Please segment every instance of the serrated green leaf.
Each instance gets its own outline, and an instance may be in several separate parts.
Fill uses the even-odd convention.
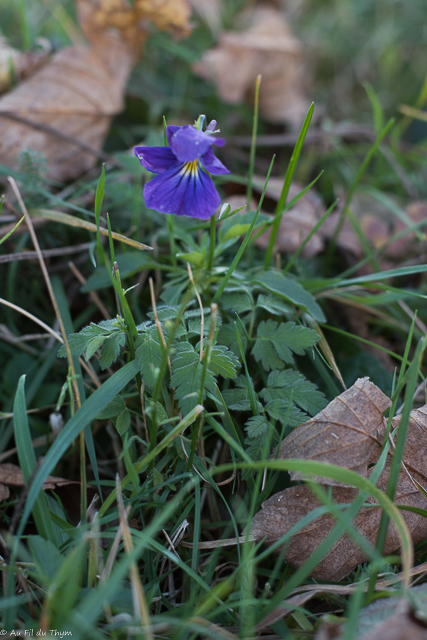
[[[231,389],[222,391],[222,396],[226,404],[228,409],[232,410],[241,411],[250,411],[251,407],[248,393],[247,389],[239,388]]]
[[[305,350],[313,346],[317,342],[319,338],[318,334],[314,331],[305,327],[299,326],[292,322],[288,322],[279,324],[270,319],[260,323],[257,332],[257,339],[253,348],[252,353],[257,361],[261,361],[263,368],[267,371],[283,368],[283,363],[289,364],[293,362],[292,352],[302,356]]]
[[[95,352],[101,347],[108,336],[106,335],[97,335],[89,340],[86,346],[85,351],[85,358],[87,361],[91,359]]]
[[[159,340],[156,327],[152,327],[150,331],[141,335],[139,335],[135,342],[136,353],[136,357],[140,365],[141,375],[148,390],[152,390],[154,388],[156,380],[156,369],[160,368],[162,359],[162,349]]]
[[[117,359],[120,354],[121,350],[124,346],[126,342],[126,336],[124,332],[120,331],[116,331],[107,337],[104,342],[102,346],[100,361],[99,361],[101,369],[103,370],[110,366]]]
[[[257,277],[254,282],[265,289],[311,314],[317,321],[325,323],[326,319],[321,308],[311,294],[307,291],[296,281],[283,275],[277,271],[266,271]]]
[[[291,400],[307,413],[313,415],[323,410],[328,403],[323,393],[318,390],[315,384],[305,379],[303,375],[296,371],[288,369],[281,371],[274,371],[270,373],[267,382],[267,387],[260,392],[260,395],[266,403],[278,399],[283,400],[285,405]]]
[[[271,295],[260,294],[257,299],[256,306],[265,310],[274,315],[288,317],[295,314],[291,306],[287,304],[279,298]]]
[[[289,402],[286,402],[280,399],[276,399],[267,403],[265,407],[265,411],[273,420],[277,420],[283,424],[289,425],[291,427],[295,427],[305,423],[307,420],[307,415],[304,413],[293,404],[289,407]]]
[[[236,369],[240,367],[240,363],[237,357],[225,346],[216,344],[211,350],[208,368],[213,374],[228,378],[236,378]]]
[[[121,437],[124,437],[128,430],[129,429],[131,420],[129,411],[126,409],[121,412],[117,418],[115,425],[117,431]]]
[[[102,343],[104,338],[111,334],[112,332],[121,331],[120,327],[118,324],[117,320],[105,320],[97,324],[93,323],[83,328],[79,333],[73,333],[68,336],[69,345],[72,355],[79,357],[89,348],[89,357],[86,352],[86,359],[89,360]],[[65,357],[67,356],[64,345],[62,345],[58,352],[58,357]],[[96,346],[96,339],[100,339],[97,347],[92,351],[93,346]],[[93,345],[89,346],[93,339],[94,340]]]
[[[245,424],[246,437],[245,442],[247,446],[246,451],[253,461],[261,460],[269,456],[272,447],[276,445],[279,439],[276,429],[267,419],[264,415],[251,416]],[[249,470],[244,475],[244,479],[253,472]]]
[[[191,344],[187,342],[183,342],[178,345],[171,359],[172,369],[171,386],[175,388],[175,398],[179,401],[179,405],[183,413],[186,414],[198,404],[198,397],[202,375],[203,366],[200,361],[200,355]],[[215,385],[214,375],[208,370],[206,373],[205,384],[205,388],[213,392]]]
[[[113,418],[119,415],[126,407],[125,401],[121,395],[117,395],[114,399],[105,406],[95,418],[99,420],[109,419]]]
[[[242,313],[252,310],[253,306],[253,301],[252,297],[249,292],[227,292],[227,291],[222,294],[220,301],[221,307],[225,310],[233,312]]]
[[[220,329],[218,335],[218,341],[219,343],[227,346],[234,355],[238,358],[240,357],[240,352],[235,329],[233,324],[223,324]],[[247,348],[247,340],[245,336],[241,336],[242,347],[245,352]]]

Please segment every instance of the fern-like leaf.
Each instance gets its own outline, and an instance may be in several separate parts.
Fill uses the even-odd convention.
[[[252,353],[257,361],[261,361],[263,368],[267,371],[279,369],[283,367],[283,363],[289,364],[293,362],[292,352],[302,356],[305,350],[313,346],[317,342],[319,338],[318,334],[314,331],[305,327],[299,326],[292,322],[288,322],[279,324],[270,319],[259,323],[257,334],[257,339],[253,348]]]

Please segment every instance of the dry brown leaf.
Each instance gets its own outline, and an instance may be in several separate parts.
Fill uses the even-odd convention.
[[[17,157],[21,151],[30,148],[42,154],[47,160],[49,177],[62,182],[75,178],[91,168],[99,155],[113,116],[122,110],[125,85],[130,72],[138,56],[139,47],[146,34],[146,20],[152,21],[161,29],[185,32],[189,15],[189,6],[186,0],[172,0],[162,0],[136,0],[132,8],[123,0],[77,0],[81,28],[92,46],[72,46],[56,53],[47,65],[0,99],[0,157],[4,158],[11,168],[17,169]]]
[[[0,34],[0,93],[2,93],[10,87],[13,81],[20,80],[32,73],[46,61],[51,51],[50,43],[46,39],[40,40],[39,38],[38,44],[42,45],[39,49],[34,51],[22,52],[10,46],[5,39]]]
[[[383,622],[377,625],[369,632],[360,637],[360,640],[427,640],[427,628],[423,620],[417,618],[408,602],[402,601],[397,608],[396,613]]]
[[[242,102],[254,89],[256,77],[261,73],[262,81],[259,102],[260,113],[266,119],[273,122],[288,122],[294,126],[300,126],[309,105],[305,88],[307,73],[303,63],[302,49],[280,11],[272,7],[261,6],[254,9],[251,18],[251,25],[244,31],[223,33],[216,48],[206,52],[201,61],[195,65],[195,71],[207,80],[215,82],[220,98],[232,104]]]
[[[383,412],[392,404],[389,398],[367,378],[359,378],[354,385],[336,398],[322,411],[306,423],[296,428],[283,440],[278,457],[284,459],[293,458],[320,461],[338,465],[357,472],[364,477],[368,477],[368,467],[373,451],[379,446],[378,435],[384,432]],[[299,481],[303,477],[297,472],[291,472],[291,478]],[[326,484],[339,484],[335,481],[328,480]]]
[[[300,485],[291,487],[274,495],[262,505],[261,511],[256,514],[252,521],[251,532],[259,541],[265,537],[267,543],[275,542],[312,510],[321,505],[312,493],[308,485]],[[343,535],[329,551],[312,573],[313,577],[324,580],[340,581],[358,565],[367,559],[363,552],[347,535]],[[335,526],[335,519],[328,515],[323,515],[305,527],[293,537],[286,550],[285,559],[291,564],[297,567],[302,566]],[[366,507],[361,509],[353,521],[356,528],[374,547],[382,512],[381,508]],[[402,470],[394,503],[426,509],[427,502],[414,486],[406,473]],[[408,511],[401,511],[410,531],[414,544],[424,539],[427,535],[427,521],[424,517]],[[359,491],[351,488],[334,486],[332,490],[332,498],[338,504],[347,504],[353,502]],[[392,522],[388,531],[384,553],[389,554],[399,547],[399,538]],[[385,491],[389,473],[388,464],[376,486]],[[366,503],[377,504],[372,497],[368,497]]]
[[[325,410],[306,423],[297,428],[283,440],[279,455],[282,459],[291,458],[321,461],[352,469],[367,478],[368,466],[376,461],[380,455],[385,423],[381,413],[391,405],[390,400],[374,385],[365,378],[359,380],[348,390],[331,402]],[[251,532],[257,540],[265,539],[268,544],[279,539],[305,516],[320,505],[307,484],[288,488],[270,497],[252,520]],[[427,467],[425,457],[425,448],[427,425],[427,405],[411,412],[408,428],[402,467],[399,476],[394,504],[426,509],[427,501],[415,483],[427,488]],[[360,563],[366,560],[366,556],[348,535],[343,535],[317,566],[312,575],[318,579],[339,581]],[[325,538],[335,525],[335,519],[329,515],[323,515],[294,535],[286,549],[285,559],[297,567],[302,565]],[[382,511],[380,507],[367,507],[361,509],[354,520],[354,525],[372,546],[375,544]],[[404,509],[402,513],[408,527],[413,543],[416,544],[427,537],[427,518]],[[332,498],[338,504],[347,504],[353,501],[358,493],[356,489],[340,485],[331,479],[323,478],[321,482],[326,485],[332,485]],[[384,553],[389,554],[399,547],[399,538],[392,522],[388,530]],[[385,493],[392,461],[388,460],[376,486]],[[400,417],[393,419],[393,430],[399,425]],[[301,474],[294,472],[290,475],[294,479],[301,479]],[[375,500],[369,496],[365,502],[375,505]]]
[[[320,219],[325,210],[320,197],[312,190],[303,195],[298,202],[283,214],[274,246],[274,253],[284,253],[293,254]],[[324,247],[324,242],[321,232],[317,231],[307,243],[302,251],[302,255],[309,258],[313,257],[322,251]],[[279,200],[283,184],[283,179],[274,177],[269,180],[266,192],[267,197]],[[255,240],[255,245],[263,249],[267,249],[271,233],[271,227]],[[302,191],[303,186],[293,181],[290,187],[288,197],[288,203]],[[254,180],[254,189],[262,191],[263,187],[262,181],[255,175]]]
[[[20,487],[25,485],[21,469],[16,465],[12,463],[4,463],[0,465],[0,484]],[[79,482],[53,476],[48,476],[43,485],[43,489],[46,490],[53,489],[58,486],[62,486],[72,484],[79,484]]]
[[[359,632],[355,637],[359,640],[427,640],[427,628],[423,620],[417,616],[417,611],[412,608],[410,602],[395,597],[377,600],[361,610],[359,616]],[[344,636],[344,625],[337,622],[324,622],[316,634],[314,640],[342,640]],[[409,593],[416,597],[417,590],[426,586],[422,584],[420,588],[410,589]],[[364,633],[365,628],[371,628],[368,632]]]

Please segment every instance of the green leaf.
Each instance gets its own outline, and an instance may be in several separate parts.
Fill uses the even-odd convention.
[[[152,327],[148,332],[138,336],[135,342],[136,357],[140,365],[141,374],[147,389],[151,391],[154,388],[156,380],[156,370],[161,367],[162,357],[162,348],[160,344],[157,329],[156,327]]]
[[[306,311],[312,315],[318,322],[325,322],[326,319],[321,308],[310,293],[303,288],[299,283],[292,279],[284,276],[277,271],[266,271],[257,277],[254,282],[270,292]]]
[[[102,346],[101,356],[99,361],[101,369],[103,370],[110,366],[117,359],[120,354],[121,350],[126,344],[126,334],[121,331],[117,331],[112,334],[106,338]]]
[[[273,426],[264,415],[257,415],[248,419],[245,426],[246,436],[245,443],[247,444],[246,453],[250,456],[253,461],[261,460],[269,456],[272,447],[277,444],[279,438],[277,432]]]
[[[237,357],[224,345],[214,345],[210,353],[210,359],[208,368],[213,374],[222,376],[225,378],[236,378],[236,370],[240,367],[240,363]]]
[[[251,411],[251,406],[249,396],[247,388],[236,388],[222,391],[222,396],[226,404],[228,409],[238,411]],[[262,412],[263,408],[260,402],[259,405],[259,410]]]
[[[109,419],[113,418],[119,415],[126,407],[125,401],[122,396],[118,395],[102,409],[96,417],[96,419],[100,420]]]
[[[200,355],[189,342],[184,342],[177,345],[175,352],[171,358],[172,371],[171,382],[171,387],[175,387],[175,397],[178,401],[183,414],[186,414],[198,404],[198,397],[202,375],[203,366],[200,360]],[[205,388],[203,391],[204,398],[206,388],[213,393],[215,388],[215,380],[213,374],[208,369],[206,373],[205,384]]]
[[[19,463],[25,484],[31,486],[30,491],[34,487],[34,483],[30,483],[37,466],[36,458],[32,443],[32,438],[28,422],[28,417],[26,411],[25,386],[25,375],[20,377],[17,390],[14,401],[13,412],[13,420],[15,439],[18,455]],[[53,529],[47,502],[42,483],[39,489],[35,495],[31,507],[38,533],[53,544],[56,544],[56,536]]]
[[[240,352],[235,329],[233,324],[223,324],[220,329],[218,335],[218,342],[227,346],[234,355],[239,358],[240,356]],[[241,336],[241,341],[243,350],[246,351],[247,347],[247,340],[245,336]]]
[[[303,375],[296,371],[288,369],[281,371],[274,371],[269,374],[267,382],[267,388],[263,389],[260,393],[261,398],[267,403],[271,401],[279,399],[284,401],[285,406],[289,404],[290,400],[295,403],[306,412],[311,415],[315,415],[324,409],[327,405],[327,401],[323,393],[318,390],[315,384],[305,379]]]
[[[284,426],[288,425],[291,427],[295,427],[305,423],[307,420],[307,415],[304,413],[293,404],[289,408],[289,403],[281,399],[276,399],[267,403],[265,407],[265,411],[272,419],[281,422]]]
[[[253,310],[253,300],[251,294],[248,292],[229,292],[227,291],[222,294],[220,301],[221,308],[225,310],[233,312],[242,313]]]
[[[280,299],[274,296],[270,295],[260,294],[257,299],[256,306],[257,308],[261,308],[274,315],[287,317],[294,316],[294,311],[292,307],[284,302]]]
[[[101,335],[93,337],[89,340],[86,346],[85,351],[85,359],[88,361],[103,344],[106,339],[107,339],[108,335]]]
[[[27,538],[27,543],[32,556],[38,570],[39,576],[47,587],[60,567],[65,558],[59,551],[53,543],[38,535],[32,535]]]
[[[263,368],[267,371],[283,368],[283,362],[288,364],[293,362],[292,352],[302,356],[305,350],[313,346],[317,342],[319,338],[318,334],[314,331],[305,327],[299,326],[292,322],[282,323],[278,325],[276,321],[270,320],[260,322],[257,332],[257,339],[253,348],[252,353],[257,361],[261,361]]]
[[[53,443],[46,455],[43,464],[38,471],[30,487],[24,511],[19,524],[17,535],[21,535],[32,509],[46,479],[73,441],[86,426],[101,412],[102,408],[124,388],[135,376],[139,370],[137,361],[131,361],[114,374],[84,402],[82,406],[68,422]]]
[[[115,424],[116,430],[122,438],[127,433],[130,426],[131,421],[130,416],[130,412],[126,409],[120,413]]]

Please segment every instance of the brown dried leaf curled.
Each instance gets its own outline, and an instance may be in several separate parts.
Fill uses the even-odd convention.
[[[272,543],[279,539],[305,516],[320,505],[307,484],[291,487],[272,496],[262,504],[262,508],[252,520],[251,533],[259,540],[265,538],[266,543]],[[343,534],[313,571],[312,576],[324,580],[340,581],[359,564],[367,559],[365,554],[348,535]],[[302,566],[335,526],[336,522],[332,516],[325,514],[312,522],[293,536],[286,550],[285,559],[291,564],[297,567]],[[382,511],[380,507],[365,507],[359,511],[353,522],[355,526],[374,548]],[[394,503],[426,509],[427,503],[403,470],[400,475]],[[414,545],[427,537],[427,519],[420,515],[407,511],[401,511],[410,531]],[[352,502],[358,494],[358,489],[336,486],[332,488],[332,499],[339,504],[347,504]],[[384,553],[388,554],[396,550],[400,544],[397,532],[391,522],[387,535]],[[388,463],[377,485],[384,492],[388,480],[390,466]],[[373,498],[368,496],[365,502],[373,505],[377,504]]]
[[[283,440],[278,457],[282,459],[303,459],[330,463],[355,471],[364,477],[368,477],[368,466],[373,452],[379,445],[378,437],[384,433],[383,412],[392,405],[390,399],[367,378],[359,378],[354,385],[336,398],[322,411],[306,423],[296,428]],[[291,472],[291,480],[302,480],[302,475],[297,472]],[[322,479],[325,484],[341,484],[335,481]]]
[[[109,128],[112,117],[122,110],[125,86],[130,72],[138,57],[140,44],[146,38],[148,21],[153,21],[161,29],[171,30],[175,33],[186,33],[190,9],[187,0],[170,0],[135,0],[133,8],[124,0],[78,0],[77,4],[80,26],[91,46],[78,45],[64,49],[53,56],[49,63],[0,99],[0,156],[12,169],[18,169],[18,153],[30,148],[42,154],[47,161],[48,177],[61,182],[74,179],[91,168],[96,162]]]
[[[196,73],[216,84],[219,95],[224,101],[235,104],[244,100],[247,94],[253,92],[257,75],[262,74],[262,85],[259,101],[260,112],[265,119],[274,122],[288,122],[295,126],[300,126],[309,105],[306,95],[305,80],[307,74],[304,68],[302,49],[299,42],[292,33],[281,12],[273,7],[259,6],[253,11],[250,26],[243,32],[225,32],[220,36],[218,47],[206,52],[202,60],[194,66]]]

